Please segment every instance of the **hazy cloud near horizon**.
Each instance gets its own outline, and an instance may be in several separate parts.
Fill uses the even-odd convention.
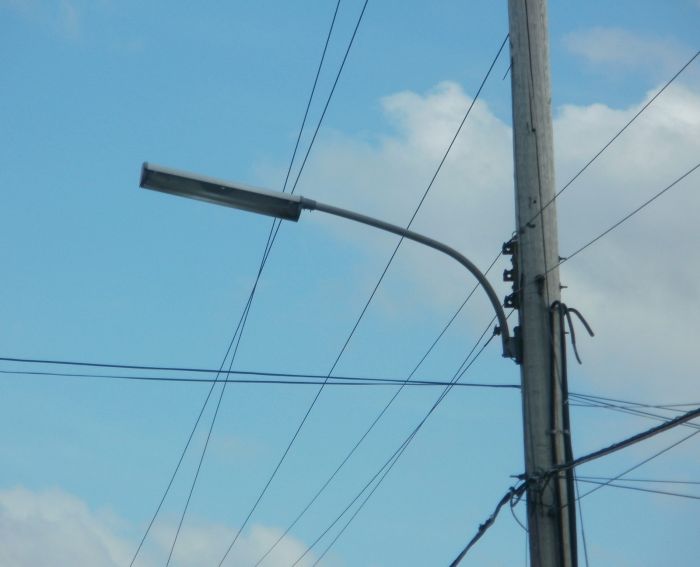
[[[92,567],[122,567],[129,564],[145,526],[131,526],[107,511],[93,511],[78,497],[59,489],[33,491],[23,487],[0,490],[0,564],[16,567],[64,567],[68,565],[88,565]],[[193,521],[181,533],[171,564],[175,567],[217,564],[235,532],[232,527],[219,524],[198,524]],[[260,525],[253,525],[248,532],[242,535],[227,561],[230,565],[255,563],[279,537],[280,531]],[[147,543],[135,564],[144,567],[162,565],[170,547],[177,523],[171,518],[156,523]],[[292,537],[285,539],[269,556],[266,565],[287,566],[298,558],[307,547]],[[315,559],[312,553],[298,565],[309,566]]]

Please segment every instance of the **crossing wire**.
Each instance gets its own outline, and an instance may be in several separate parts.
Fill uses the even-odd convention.
[[[333,472],[320,487],[284,531],[258,560],[254,567],[259,566],[264,560],[288,534],[301,519],[326,489],[360,446],[401,393],[404,387],[413,383],[413,377],[453,323],[478,288],[478,283],[471,290],[456,312],[443,327],[441,331],[406,378],[380,411]],[[499,253],[486,271],[485,276],[493,268],[500,255]],[[453,381],[444,383],[444,385],[455,385],[459,386],[461,382],[456,383]]]
[[[676,186],[700,167],[700,162],[692,167],[664,188],[656,193],[650,198],[615,223],[607,229],[585,244],[567,256],[563,258],[554,266],[547,271],[550,271],[573,258],[604,237],[655,201],[669,190]]]
[[[459,381],[479,357],[495,336],[493,333],[474,355],[477,348],[490,329],[495,321],[495,316],[486,327],[455,373],[449,385],[445,387],[426,414],[418,423],[407,437],[366,483],[350,502],[292,564],[297,565],[342,518],[372,485],[379,478],[377,485],[370,492],[331,544],[331,547],[342,534],[382,481],[401,456],[420,430],[451,390],[455,383]],[[324,551],[324,556],[328,551],[330,547]]]
[[[532,218],[526,223],[521,228],[531,223],[539,217],[543,212],[547,208],[579,178],[588,168],[591,165],[615,142],[639,116],[647,110],[655,101],[694,61],[700,55],[700,51],[696,51],[692,57],[661,87],[619,131],[582,167],[562,188],[557,191],[553,198],[546,202]]]
[[[274,242],[273,232],[275,226],[273,221],[267,240],[255,281],[228,347],[220,368],[222,370],[235,341],[238,335],[238,344],[242,335],[244,323],[247,318],[262,272],[269,256],[270,251]],[[173,473],[163,495],[130,563],[130,567],[132,567],[168,494],[186,453],[216,384],[216,380],[212,385],[206,397]],[[338,0],[326,40],[321,58],[309,99],[304,117],[293,155],[295,157],[300,137],[305,125],[309,107],[314,96],[319,74],[324,61],[328,45],[334,26],[340,0]],[[295,158],[292,157],[285,182],[285,190],[290,171]],[[217,410],[226,387],[224,383],[222,389],[217,406]],[[218,410],[210,428],[210,434],[213,427]],[[202,460],[206,449],[206,444],[202,456]],[[232,357],[229,370],[233,363]],[[193,482],[191,490],[195,489]]]
[[[6,370],[0,370],[0,374],[81,378],[113,380],[178,383],[200,383],[204,384],[219,383],[229,383],[259,385],[319,385],[321,376],[314,380],[284,379],[229,379],[174,377],[159,377],[124,375],[97,374],[58,372]],[[333,377],[327,386],[380,386],[384,387],[393,386],[446,386],[449,382],[433,380],[414,380],[407,382],[402,379],[392,379],[357,377]],[[456,384],[460,387],[470,387],[496,389],[520,389],[520,385],[514,384],[482,383],[473,382]],[[288,376],[284,374],[273,374],[277,376]],[[300,376],[294,374],[290,376]]]
[[[465,124],[508,40],[507,34],[492,61],[463,117],[411,217],[406,228],[410,228],[422,206]],[[379,278],[352,327],[327,374],[329,378],[333,373],[365,315],[398,252],[405,238],[401,237],[397,243]],[[366,437],[396,398],[400,392],[400,389],[380,413],[365,433],[350,451],[340,465],[314,496],[311,501],[303,508],[301,513],[277,540],[273,544],[258,561],[256,565],[260,564],[279,543],[325,489]],[[301,421],[267,483],[255,503],[251,512],[256,508],[262,498],[298,436],[320,396],[324,388],[325,382],[320,388]],[[443,331],[425,356],[426,357],[444,333]],[[230,546],[220,564],[221,565],[230,551]],[[240,529],[233,542],[240,536]],[[248,515],[244,524],[250,519]],[[450,322],[456,317],[457,312]]]
[[[294,193],[303,170],[317,136],[319,130],[324,118],[355,39],[360,25],[362,21],[369,1],[365,0],[340,66],[318,122],[312,138],[290,193]],[[301,425],[294,435],[289,445],[283,454],[268,480],[237,532],[221,560],[219,566],[223,564],[258,505],[259,504],[289,451],[301,428]],[[268,240],[268,247],[263,259],[263,264],[265,263],[279,232],[281,221],[278,221],[275,228],[274,220]],[[310,408],[303,419],[302,426],[310,412]],[[318,398],[318,392],[311,406],[311,408]]]

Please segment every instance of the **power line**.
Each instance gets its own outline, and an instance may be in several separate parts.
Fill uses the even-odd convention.
[[[539,217],[545,209],[549,207],[558,197],[576,181],[580,175],[584,173],[593,162],[597,160],[638,117],[675,81],[691,64],[700,54],[698,50],[682,67],[681,69],[674,74],[634,116],[604,145],[575,175],[555,194],[553,198],[544,204],[537,213],[524,226],[531,223]]]
[[[590,246],[602,238],[660,197],[687,177],[700,167],[700,163],[698,163],[660,191],[655,194],[642,204],[587,243],[566,257],[561,259],[560,262],[550,269],[550,271],[576,256]]]
[[[222,565],[242,531],[265,494],[291,449],[319,398],[324,388],[325,382],[314,397],[272,473],[235,536],[219,565]],[[505,45],[507,40],[506,36],[466,113],[451,141],[431,180],[421,198],[407,226],[409,229],[434,183],[441,169],[476,101],[497,60]],[[328,372],[328,376],[331,376],[359,325],[394,259],[404,239],[402,236],[397,244],[378,281],[365,304]],[[364,13],[367,3],[365,2],[360,18]]]
[[[700,495],[693,495],[652,489],[622,484],[617,484],[613,482],[604,482],[592,480],[582,480],[580,482],[595,484],[602,486],[625,489],[643,492],[684,498],[696,500],[700,500]]]
[[[223,370],[224,365],[233,344],[236,340],[236,336],[238,333],[238,344],[240,344],[244,326],[263,270],[269,257],[272,246],[277,235],[274,220],[270,229],[256,277],[243,311],[238,321],[238,324],[229,344],[220,369]],[[215,383],[213,383],[205,399],[199,414],[179,459],[178,463],[158,506],[138,547],[130,565],[133,565],[144,542],[155,520],[170,489],[204,411],[215,386]],[[318,76],[321,67],[325,58],[328,40],[327,38],[324,48],[316,78],[307,105],[307,109],[310,104],[315,92]],[[328,36],[330,37],[335,21],[335,15],[337,11],[337,7],[333,17]],[[299,137],[301,136],[306,120],[307,113],[306,112],[301,126]],[[295,147],[288,171],[291,169],[296,153],[297,147]],[[219,402],[220,403],[227,384],[223,384]],[[229,369],[230,370],[234,360],[232,357]],[[210,433],[214,424],[214,420],[210,428]]]
[[[581,393],[575,393],[573,392],[569,395],[585,399],[602,400],[608,402],[622,403],[628,405],[656,409],[667,409],[672,410],[673,408],[686,407],[696,407],[700,406],[700,402],[669,403],[655,404],[644,403],[597,395]]]
[[[521,496],[525,491],[528,483],[524,482],[517,487],[511,487],[499,501],[493,513],[487,518],[485,522],[480,525],[476,533],[452,562],[449,567],[456,567],[462,560],[470,550],[494,523],[503,506],[509,502],[514,498]]]
[[[282,540],[296,524],[326,488],[355,452],[396,399],[402,390],[402,385],[374,419],[368,428],[345,456],[339,465],[292,522],[258,561],[255,565],[259,565]],[[410,228],[433,185],[460,133],[506,44],[508,36],[506,35],[490,65],[476,93],[459,125],[407,225]],[[344,343],[334,361],[328,373],[329,378],[335,369],[360,324],[386,275],[405,238],[401,237],[394,249],[370,295],[362,309]],[[464,301],[409,375],[405,382],[409,381],[439,341],[479,286],[473,288]],[[323,389],[323,385],[317,396],[312,402],[308,412],[304,417],[299,427],[300,430]],[[500,257],[499,253],[488,268],[487,274]]]
[[[348,504],[325,529],[306,549],[303,554],[298,557],[294,565],[303,559],[318,543],[342,518],[380,476],[381,478],[363,501],[347,523],[343,527],[323,554],[324,556],[353,520],[382,482],[428,419],[441,403],[452,388],[455,382],[459,381],[483,352],[493,339],[495,335],[491,335],[474,356],[472,357],[479,344],[491,327],[495,320],[495,316],[489,323],[453,376],[452,384],[448,385],[441,393],[426,414],[401,444],[383,464],[378,470]]]
[[[291,379],[285,380],[265,379],[219,379],[176,377],[160,377],[125,375],[93,374],[80,373],[4,370],[0,370],[0,374],[83,378],[113,380],[157,382],[194,383],[208,384],[213,383],[228,383],[262,385],[319,385],[321,377],[315,380],[307,380]],[[354,377],[334,377],[327,385],[332,386],[413,386],[446,386],[451,382],[431,380],[412,381],[407,383],[402,379],[393,379]],[[520,389],[520,385],[512,384],[492,384],[486,383],[466,382],[455,385],[461,387],[468,387],[498,389]],[[301,375],[273,374],[277,376],[299,376]]]
[[[364,16],[368,1],[369,0],[365,0],[340,66],[311,140],[292,188],[291,193],[294,193],[295,190],[326,113],[351,49]],[[288,447],[284,452],[282,458],[273,471],[271,476],[251,509],[241,525],[219,564],[220,566],[224,562],[262,498],[277,472],[298,434],[298,429]],[[273,224],[268,242],[268,248],[262,262],[265,262],[273,245],[276,240],[281,224],[280,220],[275,228],[273,220]],[[302,421],[303,426],[310,409],[306,414]],[[318,397],[318,393],[312,403],[312,407]]]
[[[549,477],[560,472],[572,469],[581,465],[601,458],[650,438],[674,428],[700,416],[700,408],[696,408],[676,418],[666,421],[662,424],[641,432],[609,446],[577,458],[570,462],[553,467],[542,475],[537,476]]]
[[[413,377],[458,316],[479,286],[476,284],[457,310],[452,316],[412,370],[393,395],[378,413],[365,431],[355,443],[333,472],[315,493],[285,530],[260,558],[256,563],[254,567],[258,566],[286,536],[306,513],[313,504],[325,490],[374,428],[400,394],[404,387],[413,383]],[[485,276],[493,268],[500,255],[499,253],[486,271]],[[456,383],[454,381],[442,383],[446,385],[458,385],[462,382]]]
[[[655,459],[700,433],[700,429],[678,440],[666,447],[654,453],[654,454],[631,467],[626,469],[614,477],[610,478],[609,482],[615,481]],[[604,487],[605,483],[591,490],[578,497],[579,500],[591,494]]]
[[[648,418],[664,422],[668,419],[668,416],[660,415],[652,412],[640,410],[633,407],[629,407],[621,406],[606,402],[600,401],[596,402],[592,402],[590,407],[606,409],[636,416]],[[685,423],[684,426],[693,428],[700,429],[700,425],[692,423]],[[675,409],[667,411],[672,411],[682,413]],[[578,396],[572,396],[574,399]]]
[[[700,485],[700,481],[675,480],[671,479],[659,479],[637,478],[626,478],[622,479],[626,482],[646,483],[655,484],[668,484],[691,485]],[[616,477],[592,476],[585,475],[587,476],[578,476],[578,478],[582,480],[601,481],[613,481],[619,479]]]
[[[190,445],[207,405],[216,385],[216,378],[212,383],[189,434],[186,443],[181,452],[177,463],[156,508],[140,541],[130,562],[130,567],[132,567],[137,558],[148,535],[158,515],[171,488],[176,476],[179,471],[187,451]],[[241,327],[243,316],[241,316],[228,347],[220,367],[220,371],[224,369],[225,362],[235,341],[235,339]],[[244,309],[243,313],[246,313],[252,300],[251,294]],[[218,380],[219,373],[215,376]]]

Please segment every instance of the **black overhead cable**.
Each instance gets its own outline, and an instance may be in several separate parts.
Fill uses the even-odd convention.
[[[656,479],[642,478],[629,478],[625,477],[623,480],[628,483],[632,482],[637,483],[662,484],[694,485],[700,485],[700,481],[694,481],[671,479],[662,479],[654,478]],[[578,475],[580,479],[599,481],[613,481],[618,480],[618,478],[599,476]],[[694,432],[691,436],[696,434]]]
[[[130,567],[132,567],[137,558],[170,490],[183,461],[210,398],[217,382],[216,378],[212,383],[199,412],[183,449],[180,454],[178,461],[156,508],[130,562]],[[242,315],[230,341],[219,371],[216,375],[217,379],[223,369],[228,356],[241,327],[243,317]],[[252,299],[252,295],[242,312],[246,313]]]
[[[577,393],[571,392],[570,395],[581,399],[610,402],[622,404],[629,406],[633,406],[654,409],[665,409],[671,411],[679,411],[674,408],[687,407],[695,407],[700,406],[700,402],[673,403],[653,404],[638,402],[603,396],[576,392]]]
[[[557,264],[547,271],[550,271],[571,259],[599,240],[653,202],[694,172],[700,167],[700,163],[697,163],[683,174],[632,211],[590,241],[559,261]]]
[[[248,313],[264,267],[268,258],[274,239],[272,235],[275,226],[273,221],[267,240],[259,268],[245,307],[240,317],[235,331],[232,337],[221,365],[222,371],[237,335],[239,344],[242,334],[244,322],[247,318]],[[214,381],[207,395],[177,464],[174,472],[168,484],[161,500],[131,561],[130,566],[134,563],[143,544],[157,516],[170,489],[204,411],[216,384]],[[329,39],[334,26],[337,11],[336,7],[319,66],[307,107],[314,95],[319,73],[324,60]],[[219,404],[227,385],[223,384]],[[305,114],[301,129],[302,130],[305,123],[307,114]],[[294,158],[292,158],[289,168],[291,170]],[[294,155],[295,157],[297,148],[295,146]],[[234,363],[232,357],[230,365]],[[213,421],[209,431],[213,428]]]
[[[565,463],[552,467],[550,470],[536,476],[537,478],[544,477],[548,478],[555,474],[577,467],[581,465],[601,458],[618,451],[624,449],[681,425],[693,419],[700,417],[700,408],[695,408],[689,412],[649,429],[636,434],[621,441],[614,443],[609,446],[587,454],[577,458],[570,462]]]
[[[255,564],[256,567],[267,557],[295,526],[329,485],[363,442],[400,394],[404,387],[413,383],[413,377],[455,320],[479,286],[477,284],[471,290],[458,309],[444,326],[441,331],[403,382],[400,383],[397,390],[375,417],[369,426],[356,442],[333,472],[320,487],[284,531],[266,551]],[[499,253],[486,271],[485,276],[491,270],[500,256]],[[461,382],[456,382],[452,381],[443,383],[443,385],[455,385],[459,386]]]
[[[678,418],[614,444],[604,449],[583,456],[569,463],[553,468],[545,475],[549,477],[559,472],[574,468],[589,461],[606,456],[611,453],[651,437],[678,425],[684,421],[700,416],[700,407]],[[493,514],[479,528],[477,533],[452,563],[450,567],[456,567],[470,549],[494,522],[501,508],[509,501],[524,493],[528,483],[533,479],[526,479],[516,488],[511,488],[499,502]],[[595,490],[609,485],[618,478],[642,465],[700,432],[696,431],[659,452],[607,482],[593,483],[600,484]],[[612,484],[613,487],[641,490],[647,492],[656,492],[667,495],[696,499],[700,499],[700,496],[649,490],[638,487]],[[592,482],[592,481],[579,478],[578,482]],[[584,497],[594,491],[591,491],[579,497],[579,499]]]
[[[288,379],[272,379],[268,378],[256,379],[227,379],[179,377],[163,377],[124,375],[34,371],[6,370],[0,370],[0,375],[19,375],[82,378],[97,380],[114,380],[177,383],[200,383],[204,384],[219,383],[229,383],[259,385],[319,385],[321,376],[314,380]],[[410,386],[414,387],[433,386],[447,386],[450,382],[433,380],[417,380],[406,383],[404,379],[390,379],[359,377],[333,377],[327,386]],[[498,389],[520,389],[519,385],[515,384],[468,383],[455,384],[459,387],[468,387]],[[273,374],[277,376],[288,376],[284,374]]]
[[[606,409],[639,417],[643,417],[660,421],[666,421],[669,417],[661,414],[634,408],[634,406],[622,406],[603,401],[590,401],[590,407]],[[700,429],[700,425],[692,423],[684,423],[684,427]],[[665,411],[672,411],[676,413],[684,413],[680,410],[673,409],[669,409]],[[587,399],[577,395],[570,396],[575,399]]]
[[[499,501],[494,511],[479,527],[475,535],[460,552],[450,565],[450,567],[455,567],[459,564],[469,551],[494,523],[499,513],[503,506],[515,498],[519,498],[525,491],[527,484],[522,482],[518,487],[511,487]]]
[[[585,480],[581,479],[580,482],[599,485],[602,486],[632,490],[656,494],[679,497],[696,500],[700,500],[700,495],[695,495],[664,491],[623,484],[617,484],[613,482],[606,481],[606,482],[591,480]]]
[[[544,204],[539,210],[524,226],[531,223],[539,217],[545,209],[549,207],[564,191],[569,188],[583,172],[606,151],[629,126],[678,78],[693,62],[700,54],[698,50],[683,66],[680,70],[675,73],[654,95],[599,151],[554,195],[554,197]]]
[[[490,65],[476,93],[449,144],[428,185],[414,211],[407,225],[410,228],[423,204],[446,160],[489,77],[508,40],[506,35]],[[366,431],[354,445],[340,464],[291,524],[258,561],[256,565],[260,564],[279,543],[306,512],[346,463],[385,413],[401,391],[400,387],[374,420]],[[379,278],[368,298],[326,376],[331,376],[360,324],[386,275],[404,239],[402,236],[396,245]],[[478,286],[476,286],[451,319],[406,380],[409,381],[465,305]],[[273,477],[291,447],[317,401],[323,389],[322,385],[298,427],[280,462],[274,472]],[[500,252],[489,267],[489,271],[500,256]]]
[[[635,465],[626,469],[620,473],[606,480],[610,482],[616,481],[651,461],[655,459],[698,434],[700,430],[697,430],[692,433],[680,439],[658,451]],[[579,496],[578,500],[590,495],[606,485],[604,482],[603,484]]]
[[[318,122],[312,138],[290,193],[294,193],[301,175],[310,153],[323,120],[348,57],[348,55],[356,37],[360,25],[363,19],[368,2],[368,0],[365,0],[340,66]],[[273,471],[268,481],[241,525],[218,565],[222,565],[233,547],[268,488],[285,458],[298,433],[298,429],[290,444],[284,452],[279,462]],[[278,234],[281,224],[280,220],[275,228],[274,221],[271,229],[267,250],[263,258],[263,266],[267,259]],[[312,405],[318,397],[318,393]]]
[[[486,340],[479,350],[474,354],[479,344],[492,327],[495,317],[493,317],[458,368],[449,384],[440,394],[425,415],[401,444],[366,483],[350,502],[312,543],[308,545],[303,554],[298,557],[294,565],[301,561],[342,518],[372,485],[376,481],[375,485],[367,495],[360,505],[323,553],[324,556],[353,520],[393,467],[425,423],[451,390],[455,383],[459,381],[479,357],[494,338],[493,334]]]

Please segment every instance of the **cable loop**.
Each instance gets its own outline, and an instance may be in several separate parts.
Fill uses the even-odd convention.
[[[559,312],[561,325],[564,325],[564,320],[568,325],[569,333],[573,350],[578,363],[582,364],[577,348],[575,330],[571,314],[572,312],[584,326],[590,337],[595,337],[594,332],[589,324],[583,316],[577,309],[569,307],[564,303],[558,300],[552,303],[551,310]]]

